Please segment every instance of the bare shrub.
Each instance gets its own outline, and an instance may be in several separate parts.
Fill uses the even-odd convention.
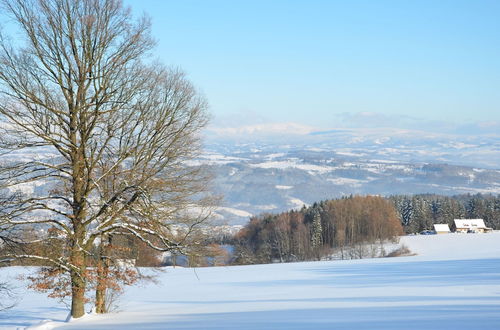
[[[408,247],[403,244],[395,250],[394,250],[386,255],[385,257],[393,257],[412,256],[417,254],[413,253],[412,252]]]

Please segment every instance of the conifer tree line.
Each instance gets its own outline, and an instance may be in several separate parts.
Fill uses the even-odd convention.
[[[395,195],[388,198],[394,205],[398,213],[405,232],[406,234],[416,233],[426,230],[432,230],[434,224],[448,224],[450,229],[454,230],[454,219],[483,219],[488,227],[495,229],[500,229],[500,196],[478,194],[472,195],[468,194],[452,196],[446,196],[431,194],[422,194],[418,195]]]

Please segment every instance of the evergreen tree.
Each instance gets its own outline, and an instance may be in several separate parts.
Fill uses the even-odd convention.
[[[318,248],[323,244],[322,237],[322,227],[321,218],[319,212],[315,212],[312,223],[311,234],[311,244],[313,249],[317,249]]]

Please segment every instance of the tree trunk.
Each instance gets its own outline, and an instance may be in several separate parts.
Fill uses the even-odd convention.
[[[72,274],[72,293],[71,314],[72,318],[78,318],[84,315],[84,310],[85,300],[84,302],[85,283],[78,275]]]
[[[106,307],[106,291],[107,287],[105,282],[106,282],[108,268],[107,264],[105,260],[101,260],[97,268],[97,279],[95,308],[97,313],[102,314],[107,312]]]
[[[71,282],[72,301],[71,306],[71,316],[74,318],[78,318],[84,316],[84,314],[86,283],[86,271],[87,263],[85,251],[82,249],[82,245],[79,241],[78,238],[84,237],[83,226],[80,225],[81,222],[75,221],[75,233],[70,245],[71,247],[70,264],[73,266],[70,272]]]
[[[78,270],[72,270],[70,274],[71,278],[72,301],[71,304],[71,316],[74,318],[78,318],[84,315],[85,297],[85,287],[86,283],[84,278],[86,269],[85,258],[83,251],[75,251],[75,249],[72,253],[72,259],[71,257],[72,264],[78,268]]]
[[[109,275],[109,253],[111,248],[111,244],[112,236],[108,234],[106,243],[104,236],[101,240],[101,245],[99,258],[97,268],[97,278],[96,295],[96,299],[95,303],[96,313],[102,314],[108,312],[106,306],[106,299],[107,283]]]

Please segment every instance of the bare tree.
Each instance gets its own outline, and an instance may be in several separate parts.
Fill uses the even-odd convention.
[[[53,228],[61,251],[51,255],[33,249],[28,253],[3,254],[3,259],[19,259],[38,260],[69,275],[71,287],[71,313],[76,319],[84,314],[84,297],[88,280],[87,273],[94,246],[106,235],[117,233],[133,235],[153,249],[164,251],[182,249],[190,232],[208,216],[193,204],[202,203],[207,179],[199,168],[186,166],[186,162],[196,156],[200,148],[199,132],[207,123],[206,104],[180,70],[166,68],[156,63],[148,64],[147,55],[154,45],[150,35],[150,24],[147,18],[133,20],[129,11],[119,0],[3,0],[3,8],[18,25],[26,39],[13,46],[5,36],[0,36],[0,84],[1,148],[0,189],[10,194],[1,213],[1,226],[19,230],[28,227]],[[46,193],[21,193],[38,186],[50,186]]]
[[[12,286],[5,278],[0,281],[0,312],[11,308],[15,306],[16,302],[16,295]],[[0,250],[11,249],[15,243],[8,237],[6,232],[0,230]]]

